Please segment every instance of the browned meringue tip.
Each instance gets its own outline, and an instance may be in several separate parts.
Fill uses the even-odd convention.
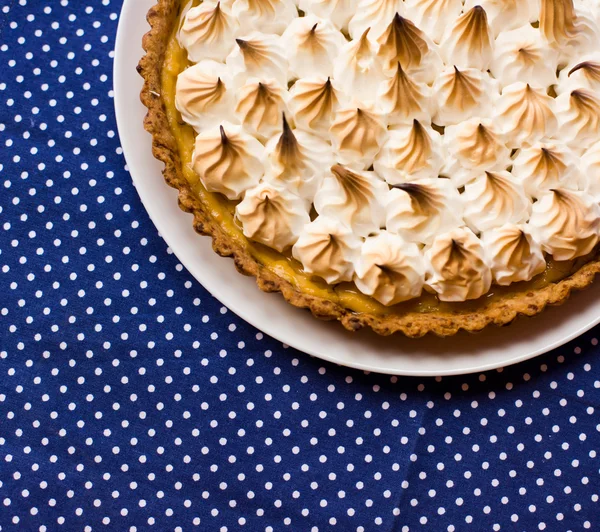
[[[578,64],[569,71],[568,76],[569,77],[576,72],[580,70],[591,70],[596,71],[600,74],[600,63],[595,62],[591,61],[585,61]]]
[[[219,127],[220,131],[221,141],[222,144],[226,144],[229,140],[227,136],[224,128],[223,125],[220,125]]]

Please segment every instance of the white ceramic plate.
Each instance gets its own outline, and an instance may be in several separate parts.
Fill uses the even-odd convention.
[[[237,273],[231,259],[221,258],[212,251],[210,238],[198,236],[192,228],[191,216],[182,212],[177,206],[176,191],[166,186],[161,175],[161,164],[151,155],[151,139],[141,126],[146,111],[138,99],[143,82],[135,70],[142,53],[141,42],[143,34],[149,29],[144,16],[156,0],[124,0],[117,38],[114,77],[116,114],[121,141],[130,172],[143,204],[160,233],[185,267],[209,292],[243,319],[267,334],[293,347],[320,358],[346,366],[383,373],[418,376],[454,375],[489,370],[526,360],[555,348],[578,336],[600,322],[600,285],[575,295],[565,306],[550,309],[534,319],[521,319],[507,328],[502,329],[491,327],[476,335],[461,334],[449,339],[428,338],[413,340],[397,335],[390,338],[381,338],[368,330],[350,334],[339,323],[318,321],[309,313],[288,305],[279,294],[265,294],[256,287],[254,280]]]

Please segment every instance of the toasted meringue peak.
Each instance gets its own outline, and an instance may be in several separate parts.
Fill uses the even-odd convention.
[[[561,188],[552,190],[545,194],[534,204],[531,218],[529,222],[532,233],[541,244],[544,250],[549,253],[558,261],[569,260],[585,255],[591,252],[598,242],[600,229],[600,208],[592,196],[583,192],[578,192]]]
[[[562,70],[559,77],[559,82],[555,90],[559,94],[566,92],[571,92],[578,89],[584,89],[598,93],[600,92],[600,54],[597,53],[583,60],[579,60]]]
[[[559,63],[559,52],[543,40],[539,29],[528,24],[515,30],[503,32],[496,38],[494,56],[489,69],[497,80],[504,86],[519,82],[529,83],[546,88],[556,83],[556,73]]]
[[[331,148],[323,139],[299,130],[293,131],[288,124],[284,114],[282,133],[271,138],[265,148],[265,163],[266,169],[265,180],[281,185],[305,199],[312,199],[325,173],[322,168],[333,164]]]
[[[377,156],[374,163],[375,171],[393,185],[401,183],[405,183],[426,178],[437,178],[444,163],[442,138],[439,133],[415,119],[411,125],[399,126],[390,132],[386,142]]]
[[[242,26],[246,28],[249,27],[265,33],[276,33],[281,34],[294,18],[298,16],[296,6],[292,0],[234,0],[232,7],[232,12]]]
[[[377,40],[384,32],[393,18],[398,13],[403,14],[404,2],[401,0],[358,0],[357,7],[355,12],[349,23],[349,34],[354,39],[358,38],[363,34],[366,29],[371,28],[370,37]]]
[[[183,119],[186,123],[194,127],[197,131],[217,125],[226,118],[231,118],[231,111],[233,98],[232,81],[228,71],[224,64],[209,60],[204,60],[188,68],[179,74],[177,81],[175,104]]]
[[[356,107],[345,107],[338,109],[330,129],[331,140],[340,162],[345,163],[351,162],[362,163],[366,168],[372,163],[383,142],[387,132],[385,120],[385,116],[375,111]]]
[[[312,77],[298,80],[289,91],[290,97],[289,106],[294,114],[297,127],[305,129],[320,135],[329,136],[329,129],[342,99],[341,92],[334,81],[329,78]]]
[[[505,144],[502,134],[491,120],[474,118],[454,126],[446,127],[444,141],[449,152],[453,156],[466,168],[492,171],[508,167],[510,163],[510,151]]]
[[[446,28],[448,19],[453,20],[459,16],[463,7],[462,0],[405,0],[406,12],[414,23],[433,39],[433,41],[439,44]]]
[[[398,62],[402,65],[403,69],[408,71],[418,69],[422,64],[426,55],[431,51],[425,34],[410,21],[396,13],[384,32],[377,40],[379,45],[378,55],[383,62],[384,68],[392,71],[396,69]]]
[[[542,34],[548,42],[560,44],[562,42],[573,38],[576,33],[576,12],[573,4],[573,0],[540,0],[541,7],[539,18],[540,27]]]
[[[246,191],[244,198],[236,207],[236,218],[241,222],[244,235],[250,239],[272,248],[280,252],[296,243],[305,226],[310,220],[305,202],[299,197],[282,187],[269,183],[262,183],[257,186]]]
[[[347,29],[350,20],[356,11],[359,0],[299,0],[299,8],[306,13],[314,15],[319,18],[331,21],[339,30],[343,30]]]
[[[486,12],[489,24],[492,29],[495,36],[499,34],[519,27],[529,22],[537,21],[539,11],[538,0],[465,0],[465,11],[471,9],[477,5],[481,6]]]
[[[425,254],[428,270],[425,280],[426,287],[435,292],[441,301],[457,302],[479,298],[489,290],[492,282],[492,276],[481,241],[467,228],[457,228],[436,237],[432,245]]]
[[[264,171],[261,161],[263,146],[253,137],[244,132],[240,126],[225,123],[218,128],[213,128],[199,134],[196,138],[194,152],[192,158],[192,167],[199,176],[203,184],[208,191],[221,193],[231,200],[238,199],[247,189],[256,185],[260,179]]]
[[[303,232],[292,249],[293,257],[302,264],[305,272],[323,278],[328,284],[334,284],[345,281],[351,281],[354,273],[354,263],[359,253],[361,242],[354,234],[352,230],[338,221],[320,216],[312,222],[306,225]]]
[[[330,21],[322,20],[310,15],[296,19],[289,25],[282,36],[290,67],[290,71],[293,76],[299,78],[311,76],[331,76],[333,72],[333,66],[345,41],[343,36]]]
[[[586,151],[581,160],[581,174],[586,177],[583,181],[585,187],[585,191],[594,197],[598,201],[600,202],[600,141],[595,143]]]
[[[220,2],[205,1],[196,7],[190,8],[186,13],[178,35],[181,46],[187,50],[188,57],[192,62],[197,62],[203,59],[213,59],[219,61],[223,61],[231,50],[233,45],[233,39],[239,30],[237,22],[226,5]]]
[[[590,146],[593,142],[597,140],[600,129],[600,98],[597,94],[585,89],[577,89],[568,93],[564,93],[556,98],[556,107],[560,130],[560,138],[569,145],[582,150]]]
[[[245,36],[235,39],[235,46],[225,61],[233,74],[238,79],[238,83],[242,83],[247,79],[253,77],[263,79],[274,79],[282,85],[286,85],[288,78],[287,74],[288,66],[279,36],[263,34],[255,31]]]
[[[287,92],[281,88],[275,80],[260,81],[251,77],[238,91],[235,112],[246,129],[262,140],[269,138],[281,130],[282,126],[281,115],[286,109],[285,97],[287,97]]]
[[[377,230],[383,225],[384,215],[382,206],[383,200],[388,191],[387,185],[376,175],[372,172],[366,172],[348,168],[338,164],[331,167],[330,175],[324,179],[314,198],[314,205],[316,210],[320,215],[336,219],[354,230],[357,234],[365,235]]]
[[[475,68],[483,71],[487,70],[492,60],[494,48],[494,38],[488,23],[486,11],[481,6],[477,5],[459,17],[453,26],[449,27],[440,47],[447,64],[455,65],[461,68]]]
[[[523,183],[526,193],[531,197],[536,199],[542,194],[554,188],[564,187],[569,188],[576,188],[581,179],[578,169],[578,161],[572,151],[565,145],[556,141],[545,141],[520,150],[513,164],[512,173],[515,178]]]
[[[424,179],[416,183],[408,183],[395,185],[388,195],[386,203],[386,226],[389,231],[400,234],[405,240],[418,243],[429,244],[438,233],[464,225],[462,220],[463,206],[459,195],[449,179]]]
[[[546,262],[540,244],[536,241],[524,225],[507,224],[483,233],[481,238],[491,267],[494,282],[499,285],[506,286],[515,282],[528,281],[546,270]]]
[[[356,264],[355,283],[361,292],[372,297],[384,305],[389,306],[417,297],[421,294],[424,282],[425,268],[423,258],[417,245],[405,242],[402,238],[396,235],[383,231],[378,234],[365,240],[362,246],[360,256]]]
[[[347,87],[347,91],[359,102],[374,102],[379,84],[386,79],[383,73],[380,63],[376,59],[372,45],[368,37],[369,29],[367,29],[360,38],[351,41],[342,46],[339,56],[336,60],[334,68],[334,77],[342,86]]]
[[[473,68],[461,69],[455,66],[447,66],[438,76],[433,86],[434,99],[438,102],[438,109],[433,118],[434,123],[443,126],[455,125],[474,116],[487,117],[493,113],[495,102],[499,95],[498,83],[487,74]]]
[[[506,171],[499,172],[486,172],[476,179],[465,186],[465,190],[461,197],[465,205],[464,218],[471,229],[475,232],[482,232],[507,223],[519,223],[524,222],[528,219],[531,207],[531,203],[527,198],[522,184],[517,181]]]
[[[554,99],[547,94],[545,90],[533,87],[529,84],[518,82],[503,89],[498,105],[496,116],[496,121],[504,132],[509,147],[515,148],[525,145],[530,145],[544,138],[554,135],[559,125],[553,110],[554,106]]]
[[[395,74],[380,84],[377,91],[376,102],[382,112],[388,116],[390,126],[409,122],[415,119],[425,121],[430,120],[435,111],[435,101],[432,97],[431,88],[424,83],[420,83],[404,71],[399,61]]]

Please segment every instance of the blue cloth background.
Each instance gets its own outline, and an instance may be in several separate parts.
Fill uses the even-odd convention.
[[[599,494],[600,392],[597,329],[548,355],[510,369],[460,378],[412,379],[367,374],[327,364],[289,349],[259,333],[222,307],[179,264],[148,219],[125,168],[113,114],[112,59],[120,2],[115,0],[0,0],[0,529],[5,530],[95,530],[404,531],[561,531],[600,530]]]

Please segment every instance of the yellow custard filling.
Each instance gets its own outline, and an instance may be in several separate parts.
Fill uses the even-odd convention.
[[[262,245],[249,241],[244,235],[234,219],[235,206],[237,202],[227,200],[224,196],[208,192],[192,168],[192,158],[195,136],[193,128],[185,123],[175,106],[176,84],[178,75],[191,64],[188,60],[186,51],[180,46],[177,37],[178,27],[175,23],[165,55],[162,73],[162,96],[170,126],[176,140],[183,168],[183,173],[193,191],[226,233],[233,241],[245,248],[256,261],[293,285],[305,294],[330,300],[346,308],[359,313],[386,314],[413,312],[430,312],[434,310],[452,311],[456,312],[480,308],[485,304],[508,294],[543,288],[551,283],[564,279],[579,269],[590,257],[583,257],[576,260],[560,262],[549,259],[546,271],[527,282],[516,283],[507,287],[494,286],[486,295],[479,299],[462,303],[452,303],[440,302],[436,296],[425,292],[418,298],[395,306],[387,307],[360,292],[353,283],[342,283],[333,287],[321,279],[308,275],[302,270],[302,266],[288,254],[283,254]],[[201,0],[194,0],[193,5],[199,4]]]

